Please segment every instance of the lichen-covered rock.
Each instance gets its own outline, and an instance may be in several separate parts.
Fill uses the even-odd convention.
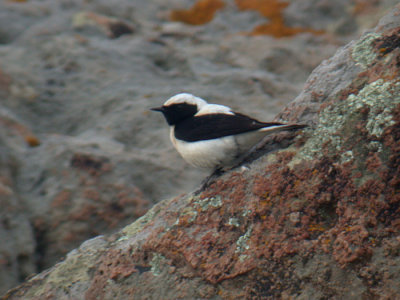
[[[289,147],[260,157],[248,165],[250,170],[235,169],[218,178],[206,189],[160,202],[141,218],[114,235],[107,237],[101,236],[87,242],[67,255],[66,259],[6,294],[5,299],[125,299],[129,298],[148,299],[317,299],[395,299],[400,293],[400,235],[400,32],[399,4],[379,24],[375,29],[343,48],[314,71],[307,82],[304,90],[280,116],[283,120],[308,121],[314,126],[297,135]],[[265,155],[271,146],[271,141],[258,152]],[[284,137],[275,137],[274,142],[285,146]]]

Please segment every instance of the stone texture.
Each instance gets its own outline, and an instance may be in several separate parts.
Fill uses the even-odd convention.
[[[309,122],[313,126],[294,137],[280,135],[267,141],[265,146],[258,149],[257,159],[248,163],[249,170],[239,168],[228,172],[218,178],[206,189],[161,201],[135,222],[110,236],[100,236],[86,242],[68,254],[65,260],[32,278],[6,294],[4,299],[124,299],[128,298],[161,299],[395,299],[400,293],[399,227],[400,179],[400,81],[400,7],[398,4],[374,29],[338,51],[332,58],[324,62],[311,74],[302,92],[276,119]],[[269,154],[273,144],[282,148]],[[90,165],[100,164],[97,156]],[[75,161],[86,161],[81,155]]]
[[[11,287],[17,285],[22,280],[32,273],[37,272],[34,256],[35,250],[35,241],[34,234],[30,225],[28,216],[20,199],[15,184],[15,175],[14,173],[16,161],[12,156],[3,139],[0,139],[0,211],[0,237],[1,241],[0,264],[0,281],[2,287]]]

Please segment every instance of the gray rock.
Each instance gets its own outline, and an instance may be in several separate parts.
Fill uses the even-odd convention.
[[[339,50],[335,55],[313,71],[303,91],[283,113],[282,118],[298,121],[307,118],[313,126],[294,136],[276,136],[273,142],[284,147],[248,163],[248,168],[237,168],[226,172],[211,182],[209,186],[195,192],[161,201],[150,209],[147,213],[115,234],[91,239],[69,253],[64,261],[39,274],[7,293],[3,299],[67,299],[74,298],[97,299],[340,299],[395,299],[400,292],[400,240],[398,235],[400,198],[398,193],[400,178],[400,84],[397,76],[400,72],[399,57],[400,5],[397,5],[380,23],[375,29]],[[265,155],[265,148],[257,151]]]
[[[29,221],[29,216],[26,210],[24,201],[21,199],[16,186],[16,175],[18,171],[18,163],[12,154],[13,152],[9,146],[12,142],[12,138],[8,139],[1,134],[0,141],[0,238],[2,242],[0,249],[0,261],[1,269],[0,276],[1,288],[3,291],[13,287],[23,280],[29,275],[38,271],[35,260],[35,251],[36,245],[35,236]],[[0,133],[4,133],[5,127],[3,123]],[[0,117],[0,122],[5,119]]]
[[[255,27],[268,21],[256,10],[240,11],[233,0],[225,1],[226,7],[217,12],[213,20],[200,27],[170,21],[169,15],[172,9],[189,9],[193,1],[176,0],[166,5],[165,1],[73,1],[31,0],[23,2],[4,1],[0,3],[0,121],[0,138],[4,146],[4,171],[11,184],[12,196],[6,196],[6,203],[17,203],[4,213],[4,219],[19,220],[16,229],[4,231],[9,241],[15,233],[23,242],[0,246],[0,253],[13,253],[9,259],[15,272],[3,287],[0,279],[0,291],[4,291],[27,274],[50,266],[83,241],[96,235],[110,233],[141,216],[147,208],[160,200],[195,189],[207,174],[186,165],[170,144],[165,123],[161,116],[149,113],[148,108],[159,105],[172,95],[183,91],[193,93],[210,101],[227,105],[263,120],[272,120],[283,106],[299,94],[310,72],[345,42],[355,37],[381,15],[384,9],[397,2],[387,0],[375,5],[375,1],[364,1],[367,9],[352,15],[353,2],[338,1],[334,2],[294,1],[282,12],[287,25],[323,30],[323,34],[304,33],[280,39],[269,36],[255,36],[248,34]],[[320,103],[344,88],[358,69],[352,66],[347,70],[342,68],[349,55],[341,49],[334,59],[323,64],[307,83],[305,89],[287,111],[276,117],[285,120],[309,120],[314,117]],[[321,95],[307,93],[321,72],[328,74]],[[133,31],[120,36],[110,29],[114,23],[128,25]],[[94,22],[77,25],[76,16],[97,15]],[[1,278],[7,278],[8,271],[0,271]],[[16,259],[19,253],[23,253],[21,262]]]

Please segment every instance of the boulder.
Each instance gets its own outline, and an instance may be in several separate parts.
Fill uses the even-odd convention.
[[[99,236],[87,241],[67,255],[64,261],[35,276],[6,294],[4,299],[219,299],[375,299],[395,299],[400,293],[400,239],[399,235],[400,225],[400,81],[400,5],[397,5],[375,28],[337,51],[335,55],[313,71],[300,94],[275,120],[307,122],[310,127],[295,135],[281,135],[270,138],[245,167],[232,169],[216,179],[205,189],[161,201],[135,222],[112,235]],[[81,156],[76,161],[86,161]]]

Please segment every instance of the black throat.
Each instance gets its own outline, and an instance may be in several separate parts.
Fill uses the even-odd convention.
[[[198,111],[197,105],[185,103],[178,103],[180,104],[175,104],[167,106],[163,106],[161,110],[167,122],[170,126],[175,125],[190,117],[194,116]]]

